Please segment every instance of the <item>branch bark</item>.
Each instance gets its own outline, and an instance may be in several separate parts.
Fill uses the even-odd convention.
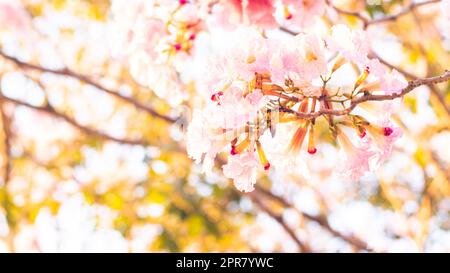
[[[18,105],[24,106],[31,109],[46,113],[61,119],[70,124],[81,131],[89,135],[97,137],[106,140],[112,141],[123,144],[134,145],[141,145],[145,146],[148,145],[148,142],[142,139],[138,139],[118,138],[92,128],[84,125],[79,124],[75,119],[71,117],[64,113],[58,111],[50,105],[48,104],[45,106],[37,106],[21,101],[11,98],[3,96],[3,100]]]
[[[10,252],[15,252],[14,238],[15,236],[15,226],[13,216],[11,212],[11,203],[12,201],[8,190],[8,186],[11,176],[12,165],[11,152],[11,139],[12,133],[10,127],[10,120],[6,113],[4,105],[5,100],[2,93],[0,87],[0,111],[2,127],[3,135],[3,144],[4,148],[3,155],[3,185],[2,189],[3,197],[3,207],[5,211],[5,214],[9,229],[9,231],[6,239]]]
[[[350,100],[350,105],[345,109],[340,110],[330,109],[323,108],[318,111],[309,113],[305,113],[296,111],[289,108],[283,107],[280,108],[280,112],[290,113],[300,118],[307,119],[311,119],[316,118],[323,115],[327,115],[340,116],[349,114],[358,104],[369,101],[382,101],[391,100],[402,97],[421,85],[432,85],[438,83],[444,82],[450,80],[450,71],[445,71],[442,75],[433,77],[425,78],[420,78],[409,81],[407,86],[399,92],[397,93],[386,95],[379,95],[365,94],[359,97]]]
[[[436,101],[440,106],[446,113],[449,118],[450,116],[450,109],[445,101],[445,98],[433,84],[427,84],[427,85],[430,90],[431,95],[436,99]],[[376,58],[383,64],[392,69],[395,69],[406,77],[410,79],[416,79],[417,77],[401,68],[398,67],[391,64],[376,54],[377,53],[371,52],[372,57]]]
[[[403,16],[413,11],[417,8],[427,5],[435,3],[441,2],[441,0],[428,0],[430,1],[418,2],[413,2],[405,8],[399,12],[395,14],[389,15],[381,18],[368,21],[367,26],[373,25],[376,24],[385,23],[390,21],[394,21]]]
[[[110,95],[123,101],[131,104],[138,109],[142,110],[155,117],[164,120],[168,122],[174,122],[177,120],[171,117],[161,114],[151,107],[141,102],[134,98],[125,96],[114,90],[112,90],[96,82],[92,79],[85,75],[79,74],[67,68],[61,69],[51,69],[47,68],[37,65],[24,62],[12,56],[10,56],[1,51],[0,50],[0,54],[3,58],[12,62],[22,69],[27,69],[39,71],[45,73],[49,73],[57,75],[70,77],[90,85]]]
[[[306,213],[301,211],[297,209],[285,199],[279,196],[275,195],[269,191],[259,186],[255,186],[255,191],[260,192],[266,196],[276,201],[286,207],[295,209],[296,211],[307,219],[314,222],[318,224],[323,228],[332,234],[332,235],[337,237],[348,243],[360,251],[374,251],[368,245],[367,243],[360,239],[352,235],[343,234],[343,233],[332,228],[328,221],[328,219],[324,216],[317,216]]]
[[[338,13],[344,15],[352,16],[360,20],[363,24],[363,28],[366,29],[372,25],[389,22],[395,21],[399,18],[413,11],[417,8],[427,5],[435,3],[441,2],[441,0],[432,0],[421,2],[413,2],[399,12],[394,14],[388,15],[384,17],[376,19],[369,19],[359,12],[349,11],[341,9],[335,6],[331,1],[332,0],[327,0],[327,4],[332,8]]]
[[[301,252],[306,253],[312,252],[312,251],[309,245],[299,240],[299,239],[295,233],[288,225],[282,217],[282,216],[277,214],[270,209],[265,203],[261,201],[259,197],[257,196],[258,192],[256,192],[249,194],[249,195],[255,205],[272,218],[279,223],[282,227],[288,234],[298,246]]]

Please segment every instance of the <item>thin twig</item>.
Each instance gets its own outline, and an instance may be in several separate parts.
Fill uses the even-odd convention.
[[[295,233],[287,224],[283,218],[283,217],[277,214],[270,209],[265,203],[261,201],[259,197],[256,196],[257,192],[255,192],[249,195],[253,202],[258,207],[281,225],[283,228],[294,241],[297,245],[299,248],[301,252],[307,253],[311,252],[311,250],[310,246],[303,242],[301,242]]]
[[[431,95],[436,98],[436,100],[438,103],[443,109],[447,114],[450,118],[450,109],[445,101],[445,98],[433,84],[427,84],[430,90]],[[382,58],[374,52],[370,53],[371,57],[377,58],[381,63],[392,69],[395,69],[406,77],[410,79],[416,79],[417,77],[401,68],[391,64]]]
[[[353,246],[360,251],[373,251],[368,245],[367,243],[360,239],[352,235],[346,235],[341,232],[336,230],[329,224],[328,219],[324,216],[315,216],[299,210],[297,209],[285,199],[272,193],[269,191],[259,186],[256,186],[255,191],[260,192],[265,195],[278,202],[284,206],[289,208],[293,208],[308,220],[315,222],[325,229],[333,235],[343,240]]]
[[[430,4],[441,2],[441,0],[432,0],[421,2],[413,2],[405,8],[400,11],[400,12],[382,17],[377,19],[369,19],[359,12],[349,11],[341,9],[337,7],[329,0],[327,0],[327,4],[332,8],[338,13],[344,15],[352,16],[360,20],[363,24],[363,28],[366,29],[372,25],[389,22],[395,21],[399,18],[413,11],[417,8],[423,6]]]
[[[327,5],[333,9],[338,13],[344,15],[352,16],[355,17],[361,21],[362,21],[364,27],[365,29],[368,25],[369,19],[368,19],[360,13],[358,12],[349,11],[341,9],[337,7],[333,4],[331,0],[327,0]]]
[[[403,16],[411,12],[413,12],[416,8],[430,4],[441,2],[441,0],[429,0],[431,1],[417,2],[413,2],[408,6],[399,12],[395,14],[390,15],[377,19],[370,20],[367,24],[368,26],[376,24],[383,23],[391,21],[394,21]]]
[[[379,95],[365,94],[359,97],[350,100],[350,105],[346,109],[338,110],[322,108],[319,111],[308,113],[299,112],[286,107],[280,107],[278,111],[293,114],[299,118],[308,119],[316,118],[323,115],[327,115],[340,116],[349,114],[358,104],[369,101],[382,101],[391,100],[402,97],[410,92],[416,88],[423,85],[430,85],[443,82],[450,80],[450,71],[445,71],[442,75],[433,77],[416,79],[409,81],[407,86],[399,92],[393,94]]]
[[[14,225],[14,221],[11,214],[11,210],[10,205],[11,200],[8,189],[8,184],[10,180],[12,167],[11,154],[11,136],[12,136],[9,117],[7,116],[4,105],[5,100],[2,93],[0,88],[0,110],[2,126],[3,140],[4,149],[3,154],[3,163],[4,161],[3,170],[3,205],[5,212],[6,219],[9,227],[9,231],[7,239],[8,245],[11,252],[15,252],[14,239],[15,229]]]
[[[49,114],[56,117],[60,118],[86,134],[101,138],[102,139],[112,141],[123,144],[136,145],[141,145],[145,146],[149,144],[147,141],[140,139],[135,139],[121,138],[115,137],[87,126],[79,124],[75,119],[69,116],[64,113],[58,111],[50,105],[42,106],[37,106],[21,101],[11,98],[7,97],[3,97],[4,101],[6,101],[29,108]]]
[[[12,56],[10,56],[1,51],[0,52],[0,56],[14,63],[18,66],[24,69],[29,69],[52,74],[74,78],[80,81],[90,85],[108,94],[121,100],[131,104],[137,108],[148,113],[153,116],[168,122],[174,122],[177,120],[170,117],[162,114],[158,112],[149,106],[131,97],[125,96],[114,90],[112,90],[96,82],[88,76],[80,74],[67,68],[61,69],[53,69],[47,68],[37,65],[24,62]]]
[[[286,33],[294,36],[298,34],[300,34],[296,32],[287,28],[282,26],[282,27],[279,28],[280,30]]]

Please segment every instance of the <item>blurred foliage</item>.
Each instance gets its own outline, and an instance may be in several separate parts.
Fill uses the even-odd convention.
[[[243,229],[256,223],[256,218],[261,212],[256,205],[246,206],[250,196],[236,192],[229,181],[221,177],[204,176],[186,155],[182,142],[172,135],[175,128],[165,121],[149,115],[122,101],[113,101],[114,110],[110,117],[90,120],[88,126],[106,128],[117,113],[126,118],[126,135],[144,139],[149,143],[149,147],[141,147],[145,154],[142,161],[148,168],[145,177],[133,182],[130,177],[112,176],[108,178],[92,177],[86,181],[77,181],[77,171],[87,167],[88,157],[84,151],[88,148],[100,153],[106,149],[108,141],[76,129],[69,139],[54,139],[42,149],[38,140],[20,137],[18,114],[21,107],[7,111],[12,119],[12,143],[10,179],[7,187],[2,187],[0,198],[12,235],[19,232],[22,225],[34,223],[41,208],[48,208],[56,215],[63,198],[58,195],[61,188],[75,184],[89,204],[107,207],[116,214],[112,227],[117,230],[127,239],[131,240],[133,228],[151,223],[161,227],[162,231],[146,250],[175,252],[184,251],[259,251],[248,237],[243,236]],[[414,142],[410,165],[420,168],[425,184],[422,191],[416,190],[398,176],[387,178],[380,177],[376,187],[364,197],[352,195],[351,188],[346,197],[339,197],[334,201],[367,200],[374,206],[405,214],[407,219],[418,221],[421,228],[410,230],[408,235],[422,247],[426,244],[430,218],[439,213],[444,215],[441,224],[446,231],[450,228],[447,210],[439,208],[450,195],[448,163],[438,158],[428,142],[433,136],[449,130],[449,117],[436,95],[430,94],[426,102],[436,116],[435,129],[428,127],[426,136],[416,132],[404,125],[408,135]],[[450,55],[433,27],[435,14],[424,8],[422,12],[403,16],[395,22],[386,24],[387,29],[401,46],[403,54],[399,68],[418,76],[437,75],[450,65]],[[135,83],[126,68],[109,59],[97,61],[91,66],[84,64],[88,49],[81,44],[70,68],[85,73],[94,78],[104,78],[116,83],[114,87],[128,86],[130,96],[153,107],[159,113],[171,114],[171,107],[148,90]],[[62,12],[90,21],[105,22],[108,18],[110,0],[56,0],[40,1],[28,0],[23,1],[32,17],[40,17],[55,13]],[[48,80],[47,75],[21,71],[46,88],[45,94],[51,98],[58,92],[58,109],[70,116],[76,116],[79,102],[73,100],[73,94],[99,93],[95,90],[85,90],[85,85],[63,80]],[[391,13],[409,1],[384,1],[380,4],[365,5],[364,9],[371,18],[377,18]],[[405,97],[402,111],[420,115],[424,107],[415,92]],[[288,194],[295,190],[322,186],[318,181],[304,181],[299,177],[291,177],[294,186],[286,190]],[[60,27],[58,31],[61,39],[74,39],[77,29]],[[438,85],[438,93],[450,104],[450,83]],[[270,189],[275,183],[288,183],[264,177],[257,182],[265,189]],[[161,214],[142,213],[141,209],[155,204],[164,208]],[[328,126],[319,122],[317,128],[318,137],[322,139],[329,137]],[[61,121],[44,122],[53,125],[52,133],[69,131],[67,127],[61,126]],[[416,202],[418,207],[415,212],[404,212],[405,204],[412,201]],[[284,211],[286,204],[269,203],[274,211]],[[359,7],[363,1],[348,1],[348,8]],[[1,61],[2,75],[15,69],[7,66]],[[355,23],[357,19],[345,16],[347,21]],[[2,140],[0,148],[3,152],[7,148]],[[318,214],[326,216],[328,207]],[[32,57],[36,62],[40,58],[31,52]],[[127,161],[127,151],[120,160]],[[36,135],[48,133],[44,131],[35,131]],[[366,187],[363,180],[358,186]],[[116,172],[120,171],[122,165],[118,165]],[[36,198],[36,188],[41,188]],[[1,163],[5,165],[5,154]]]

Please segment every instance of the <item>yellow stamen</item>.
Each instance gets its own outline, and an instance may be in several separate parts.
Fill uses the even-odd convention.
[[[247,61],[246,59],[247,64],[251,64],[255,62],[256,61],[256,57],[254,55],[250,55],[249,57],[248,55]]]
[[[309,62],[316,61],[318,58],[315,53],[310,50],[309,49],[306,53],[305,60],[306,58],[307,62]]]

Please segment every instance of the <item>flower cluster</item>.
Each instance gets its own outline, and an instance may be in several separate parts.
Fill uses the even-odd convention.
[[[224,30],[234,30],[238,27],[244,25],[256,27],[263,30],[276,28],[289,22],[295,25],[302,26],[308,24],[317,16],[322,14],[325,6],[324,1],[295,1],[285,0],[281,1],[269,0],[226,0],[222,1],[202,0],[198,1],[176,0],[136,0],[131,4],[125,0],[113,0],[111,10],[112,20],[110,24],[111,30],[111,44],[113,56],[121,58],[129,63],[131,74],[139,83],[150,88],[160,97],[165,99],[174,106],[186,99],[186,92],[183,85],[183,67],[190,61],[195,53],[195,45],[199,35],[204,29],[213,30],[217,28]],[[275,15],[283,13],[281,17]]]
[[[28,33],[29,28],[31,23],[31,17],[19,1],[7,0],[0,0],[0,31],[4,28],[9,28],[19,33],[22,32]]]
[[[288,26],[303,27],[311,25],[317,17],[323,15],[326,8],[325,0],[305,0],[301,1],[291,0],[224,0],[220,1],[204,0],[211,9],[213,17],[214,25],[229,30],[244,25],[257,27],[266,30],[273,29],[284,25]]]
[[[313,24],[315,18],[324,14],[326,9],[326,4],[324,0],[305,0],[301,1],[291,0],[281,0],[281,5],[280,9],[283,15],[281,22],[283,25],[305,27]]]
[[[339,164],[335,169],[338,174],[348,180],[356,180],[368,172],[374,171],[389,157],[394,143],[402,134],[390,117],[395,105],[391,98],[380,102],[368,98],[373,96],[394,98],[409,85],[399,72],[387,68],[378,59],[370,57],[370,38],[364,30],[353,30],[344,25],[334,25],[327,31],[315,24],[324,15],[340,11],[329,1],[257,0],[136,0],[132,6],[123,0],[114,0],[112,7],[112,28],[116,55],[129,62],[131,73],[139,83],[150,87],[156,94],[174,104],[180,103],[190,91],[197,91],[194,104],[206,97],[206,102],[194,111],[187,132],[187,149],[189,156],[202,165],[203,172],[210,172],[220,153],[228,151],[228,163],[222,168],[225,176],[233,179],[239,191],[252,191],[260,170],[295,168],[295,164],[321,151],[320,144],[323,139],[336,144],[341,148]],[[282,36],[273,29],[288,27],[300,31],[298,35]],[[367,23],[366,17],[358,13],[354,16]],[[322,134],[328,130],[327,138]],[[449,1],[443,1],[445,8]]]
[[[197,33],[201,30],[202,26],[197,10],[197,6],[186,1],[152,0],[136,0],[134,4],[124,0],[114,0],[111,9],[113,21],[111,25],[112,49],[114,56],[125,58],[129,62],[132,75],[141,84],[152,88],[158,96],[166,99],[173,104],[177,104],[183,100],[182,86],[177,67],[185,61],[191,52],[195,42]]]
[[[227,0],[225,1],[220,1],[210,3],[215,25],[227,29],[232,29],[243,24],[257,26],[266,29],[276,28],[278,26],[275,17],[275,0]]]
[[[324,38],[311,34],[303,34],[283,39],[266,38],[251,28],[238,28],[230,37],[230,43],[223,46],[210,60],[208,68],[209,74],[205,76],[206,96],[209,100],[205,107],[195,111],[187,133],[187,146],[189,155],[198,162],[203,162],[203,171],[209,172],[218,154],[223,151],[228,151],[228,163],[223,166],[224,175],[233,179],[236,187],[242,191],[253,191],[259,169],[269,171],[273,159],[278,161],[281,153],[285,160],[291,160],[300,154],[304,147],[311,156],[317,153],[315,127],[326,124],[331,135],[340,145],[342,158],[337,169],[346,179],[355,180],[367,172],[375,169],[389,154],[395,141],[402,133],[389,119],[389,106],[382,104],[385,115],[371,115],[373,108],[381,106],[364,103],[353,109],[349,108],[352,100],[371,94],[392,94],[400,91],[408,84],[397,71],[389,71],[376,59],[368,58],[369,44],[364,31],[354,31],[341,24],[333,27],[329,36]],[[263,144],[274,147],[277,131],[287,132],[282,127],[287,127],[289,136],[282,150],[264,149]],[[339,81],[339,72],[345,69],[355,71],[351,85]],[[330,114],[341,109],[341,114]]]

